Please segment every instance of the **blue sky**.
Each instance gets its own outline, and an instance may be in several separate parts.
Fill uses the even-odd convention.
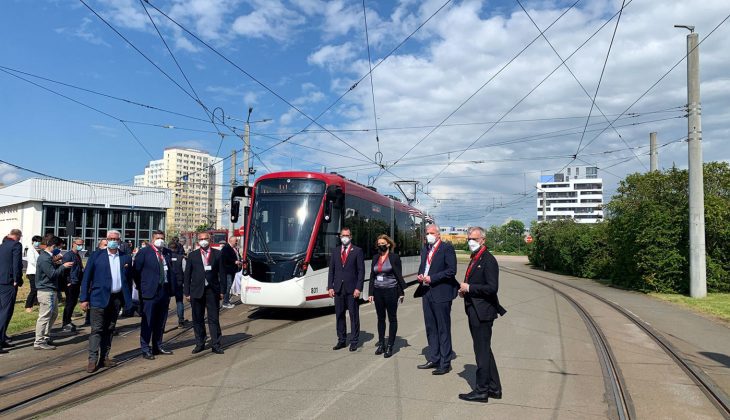
[[[449,3],[372,73],[382,158],[391,173],[382,173],[373,163],[377,150],[370,78],[364,79],[352,92],[347,89],[369,70],[362,2],[303,0],[157,0],[151,2],[251,75],[241,72],[153,9],[147,8],[197,94],[208,109],[221,108],[227,117],[245,119],[248,107],[254,107],[251,120],[272,119],[252,126],[254,151],[261,151],[307,126],[309,121],[286,102],[313,118],[347,92],[319,121],[349,146],[325,132],[304,132],[259,157],[255,164],[259,174],[277,170],[333,168],[363,183],[374,180],[379,190],[393,194],[395,176],[418,179],[427,185],[418,206],[433,212],[443,225],[499,224],[513,217],[528,222],[535,217],[534,183],[543,175],[569,164],[580,143],[587,146],[574,164],[597,164],[606,183],[607,197],[626,174],[645,170],[649,131],[659,131],[660,167],[686,167],[686,144],[679,141],[687,132],[681,109],[686,101],[684,62],[633,106],[629,106],[685,54],[685,34],[672,24],[694,24],[702,39],[730,13],[730,6],[723,0],[704,1],[701,8],[679,2],[632,1],[625,7],[612,45],[615,17],[566,63],[591,96],[595,93],[607,51],[611,48],[596,102],[611,121],[623,112],[630,113],[596,138],[594,128],[607,128],[604,118],[594,106],[586,135],[582,134],[592,102],[563,66],[515,108],[511,108],[561,62],[544,39],[538,39],[500,73],[500,69],[539,34],[528,17],[544,29],[575,2],[552,1],[522,2],[530,17],[514,1],[433,1],[365,2],[373,66],[445,3]],[[38,171],[69,179],[130,183],[152,157],[159,160],[165,147],[176,145],[196,147],[225,156],[242,145],[225,127],[223,142],[201,106],[145,59],[79,1],[5,1],[0,14],[0,68],[109,114],[104,115],[0,71],[0,141],[3,145],[2,159]],[[730,36],[730,23],[724,23],[701,45],[704,160],[730,160],[727,144],[730,88],[730,58],[724,41]],[[90,0],[86,3],[187,91],[192,92],[149,20],[141,3],[133,0]],[[621,8],[621,1],[579,1],[545,33],[564,59]],[[189,118],[117,101],[21,74],[17,70],[193,117]],[[32,174],[0,165],[0,182],[11,183]],[[243,122],[227,120],[231,126],[242,127]],[[137,141],[118,120],[124,120]]]

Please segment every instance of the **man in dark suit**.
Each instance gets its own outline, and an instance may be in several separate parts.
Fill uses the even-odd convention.
[[[221,277],[224,296],[222,307],[229,310],[235,306],[230,303],[230,290],[234,280],[236,273],[240,271],[242,263],[240,254],[238,250],[238,238],[232,235],[221,249],[222,267],[222,272]]]
[[[332,350],[338,350],[345,347],[347,338],[345,315],[345,310],[349,311],[351,327],[350,351],[356,351],[359,340],[359,332],[360,328],[358,300],[364,285],[365,270],[364,265],[364,255],[362,249],[351,244],[352,237],[350,229],[345,227],[341,231],[340,237],[341,245],[332,250],[329,268],[328,281],[328,290],[329,296],[334,298],[335,303],[336,323],[338,341]]]
[[[502,388],[496,364],[491,347],[491,339],[493,322],[497,317],[506,313],[500,303],[497,295],[499,283],[499,269],[498,264],[494,256],[488,252],[485,245],[485,230],[480,227],[471,227],[468,231],[468,245],[472,252],[471,260],[466,273],[464,282],[460,286],[459,295],[464,298],[466,312],[468,319],[477,364],[476,379],[476,385],[471,393],[459,394],[459,398],[468,401],[487,402],[488,398],[501,399],[502,395]]]
[[[206,333],[204,322],[207,310],[208,326],[211,337],[211,344],[212,352],[218,354],[224,354],[220,341],[221,337],[218,303],[223,297],[220,287],[220,279],[221,275],[220,266],[220,251],[210,247],[210,233],[202,232],[197,234],[199,248],[190,252],[187,260],[184,279],[184,294],[187,301],[191,302],[193,325],[196,341],[196,346],[192,351],[193,355],[203,351],[206,339]]]
[[[174,241],[169,244],[169,249],[171,253],[170,258],[172,264],[173,276],[175,280],[175,293],[176,309],[178,320],[178,328],[184,328],[188,322],[184,316],[184,299],[183,295],[184,269],[185,257],[183,253],[182,247],[178,241]]]
[[[8,340],[6,334],[7,328],[12,317],[18,288],[23,284],[22,246],[20,240],[22,236],[22,231],[13,228],[5,238],[0,246],[0,353],[8,353],[2,348],[5,347]]]
[[[140,345],[144,359],[153,360],[155,356],[161,354],[169,355],[173,352],[162,347],[162,339],[171,296],[175,294],[175,280],[173,274],[172,263],[169,250],[165,248],[165,233],[158,230],[153,232],[152,243],[148,246],[140,249],[134,259],[135,284],[139,293],[141,305],[141,318]]]
[[[91,332],[89,338],[89,359],[86,372],[93,373],[99,364],[106,367],[114,367],[117,363],[109,357],[111,346],[112,338],[119,312],[122,306],[129,308],[132,301],[127,284],[132,281],[133,276],[132,259],[130,255],[119,252],[120,238],[120,232],[111,229],[107,234],[107,247],[92,253],[87,262],[84,272],[80,293],[81,308],[90,314]]]
[[[83,278],[83,265],[80,253],[83,249],[84,241],[80,238],[74,238],[72,245],[71,251],[64,254],[62,260],[64,262],[73,262],[72,267],[68,270],[65,278],[66,302],[62,317],[63,332],[74,332],[78,328],[72,322],[73,313],[79,298],[80,285]]]
[[[428,344],[425,355],[428,362],[417,366],[420,369],[434,369],[432,375],[442,375],[448,373],[451,369],[452,350],[451,331],[451,311],[452,301],[456,298],[459,286],[455,277],[457,266],[455,250],[451,244],[441,241],[439,226],[432,224],[426,228],[427,236],[427,243],[421,254],[421,261],[417,278],[420,283],[416,291],[415,297],[421,296]]]

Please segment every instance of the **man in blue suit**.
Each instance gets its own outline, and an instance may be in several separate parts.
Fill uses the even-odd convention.
[[[364,261],[364,255],[362,249],[351,244],[351,230],[345,226],[341,231],[340,238],[342,245],[333,249],[331,255],[328,278],[328,290],[329,296],[334,298],[335,303],[336,323],[338,341],[332,350],[338,350],[345,347],[347,338],[345,316],[345,310],[349,311],[351,324],[350,351],[355,351],[358,346],[360,325],[358,300],[363,289],[365,272]]]
[[[435,369],[431,374],[440,375],[448,373],[451,369],[452,350],[451,331],[451,320],[450,316],[452,303],[458,293],[459,285],[455,277],[457,266],[455,250],[451,244],[441,241],[439,226],[432,224],[426,228],[427,236],[427,243],[421,254],[421,261],[417,277],[419,284],[415,296],[423,298],[422,302],[428,345],[425,356],[427,363],[416,366],[420,369]]]
[[[140,295],[141,307],[141,320],[140,345],[144,359],[153,360],[155,355],[164,354],[169,355],[173,352],[162,347],[162,338],[169,308],[170,297],[175,295],[176,281],[174,277],[170,251],[165,248],[165,233],[158,230],[153,232],[152,244],[139,250],[134,260],[135,283]]]
[[[109,356],[111,347],[112,337],[120,309],[123,305],[127,310],[131,305],[132,300],[127,285],[132,279],[132,256],[119,252],[120,232],[111,229],[107,234],[107,248],[96,251],[89,257],[84,271],[80,294],[81,308],[90,313],[91,332],[89,338],[89,360],[86,372],[93,373],[99,364],[105,367],[112,367],[117,364]]]
[[[22,264],[22,247],[20,240],[22,233],[19,229],[13,229],[4,239],[0,247],[0,353],[7,353],[3,348],[6,344],[7,337],[6,331],[13,314],[13,311],[18,288],[22,285],[23,281]]]

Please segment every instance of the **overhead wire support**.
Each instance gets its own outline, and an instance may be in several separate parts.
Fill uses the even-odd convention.
[[[367,20],[367,14],[365,0],[362,0],[364,22],[369,68],[369,74],[371,90],[374,123],[376,139],[377,149],[375,156],[375,162],[382,167],[382,161],[383,155],[381,151],[380,146],[378,127],[378,120],[377,116],[375,94],[374,90],[373,71],[371,54],[369,40],[369,36]]]

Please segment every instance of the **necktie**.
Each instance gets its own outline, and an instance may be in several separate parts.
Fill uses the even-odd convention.
[[[165,281],[165,275],[164,264],[161,252],[156,252],[158,257],[160,275],[159,282],[160,285],[163,285]]]
[[[345,265],[347,256],[346,250],[347,249],[343,247],[342,249],[341,256],[341,261],[343,266]]]

